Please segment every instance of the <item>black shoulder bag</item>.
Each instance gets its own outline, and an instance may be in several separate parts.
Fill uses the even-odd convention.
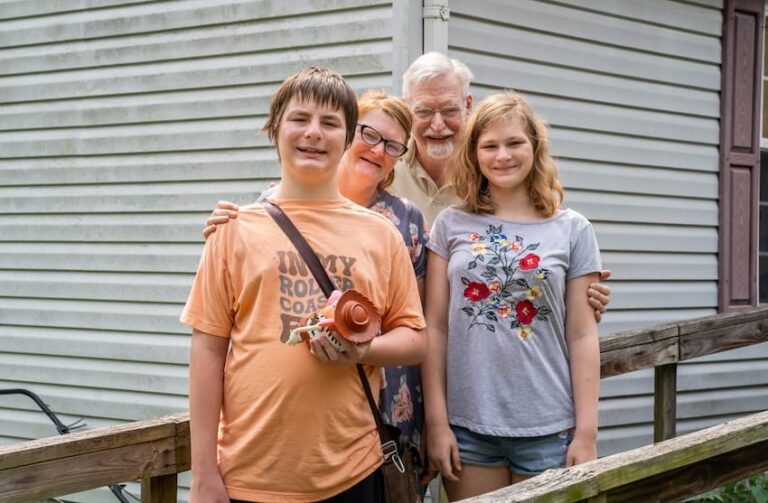
[[[375,402],[368,380],[362,365],[357,363],[356,367],[379,433],[384,462],[380,468],[385,490],[384,499],[385,503],[421,503],[421,491],[417,474],[420,467],[419,455],[413,447],[409,446],[403,451],[398,448],[399,430],[393,426],[385,425]],[[327,299],[336,287],[310,246],[286,214],[277,205],[267,200],[263,200],[264,208],[290,240],[301,256],[318,283]]]

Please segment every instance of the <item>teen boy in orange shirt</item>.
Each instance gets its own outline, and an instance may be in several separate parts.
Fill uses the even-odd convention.
[[[182,320],[193,328],[190,362],[190,405],[192,464],[190,502],[277,501],[379,502],[382,484],[377,468],[383,463],[379,437],[354,364],[363,363],[372,389],[379,389],[381,374],[376,367],[419,364],[426,350],[423,316],[410,261],[401,237],[387,219],[339,196],[335,177],[338,161],[353,139],[357,118],[356,97],[347,83],[336,72],[312,67],[287,78],[273,96],[265,129],[277,147],[281,170],[281,185],[273,201],[285,211],[317,254],[340,289],[355,288],[369,297],[382,315],[382,335],[367,344],[348,347],[346,353],[338,353],[324,338],[294,347],[283,343],[300,318],[321,306],[325,299],[292,244],[259,203],[241,209],[238,219],[223,227],[207,241]]]

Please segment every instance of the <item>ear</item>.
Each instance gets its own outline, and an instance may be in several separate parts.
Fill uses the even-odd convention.
[[[466,99],[465,108],[468,114],[469,113],[473,110],[472,109],[473,97],[471,93],[468,93]]]

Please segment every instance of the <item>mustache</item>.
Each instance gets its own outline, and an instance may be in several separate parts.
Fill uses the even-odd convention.
[[[456,133],[451,128],[447,127],[444,128],[439,131],[435,131],[431,127],[423,132],[423,135],[428,136],[436,136],[438,137],[454,135]]]

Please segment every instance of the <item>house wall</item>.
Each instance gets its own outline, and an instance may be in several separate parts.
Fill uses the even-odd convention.
[[[420,20],[406,1],[328,0],[272,2],[255,0],[158,2],[119,0],[19,0],[0,3],[0,377],[0,388],[27,387],[40,395],[68,424],[82,416],[90,429],[186,410],[189,329],[177,321],[190,287],[202,248],[202,222],[220,198],[247,204],[279,174],[275,152],[257,132],[263,124],[270,94],[286,76],[311,64],[329,66],[344,74],[356,90],[371,88],[399,89],[399,76],[414,56],[406,35],[419,32]],[[0,444],[57,434],[47,418],[23,397],[0,397]],[[105,490],[88,493],[87,501],[115,501]]]
[[[507,87],[524,93],[550,124],[552,144],[566,189],[566,205],[583,213],[594,223],[605,266],[613,270],[611,308],[599,330],[604,334],[668,321],[714,314],[718,305],[718,187],[720,120],[722,1],[687,2],[650,0],[628,2],[596,0],[543,1],[451,0],[448,28],[448,54],[467,63],[477,77],[471,91],[478,98]],[[768,344],[706,358],[679,368],[678,432],[690,431],[768,407]],[[602,381],[599,450],[604,455],[651,443],[653,372],[642,371]]]
[[[0,5],[0,388],[26,387],[40,394],[67,423],[83,417],[90,428],[162,415],[186,409],[188,329],[177,322],[202,248],[201,230],[205,217],[219,198],[248,203],[279,174],[274,152],[257,130],[262,126],[270,93],[285,76],[309,64],[329,65],[345,75],[357,90],[380,86],[398,94],[401,73],[422,49],[420,2],[363,0],[264,1],[12,0]],[[594,221],[606,266],[614,270],[612,308],[600,328],[603,333],[714,313],[717,307],[718,177],[722,1],[602,0],[449,0],[448,53],[468,63],[477,77],[472,89],[477,99],[508,86],[525,93],[552,127],[553,146],[567,190],[567,203]],[[711,356],[679,368],[679,432],[698,428],[768,407],[768,345]],[[600,423],[600,452],[606,454],[651,442],[652,373],[639,372],[603,381]],[[0,397],[0,444],[56,434],[52,426],[26,399]],[[102,490],[82,497],[90,501],[115,501]]]

